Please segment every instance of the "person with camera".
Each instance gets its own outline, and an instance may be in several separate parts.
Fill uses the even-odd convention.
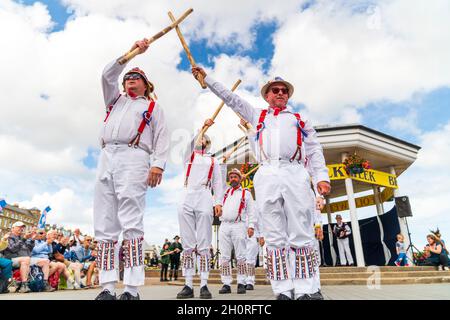
[[[349,240],[348,238],[351,233],[351,229],[349,225],[342,221],[342,215],[336,215],[336,219],[337,223],[334,227],[333,232],[337,238],[337,241],[339,253],[339,257],[341,266],[347,265],[347,260],[349,266],[353,266],[354,262],[350,248],[349,244]]]

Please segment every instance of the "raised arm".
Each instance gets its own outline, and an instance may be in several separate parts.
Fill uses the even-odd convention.
[[[197,78],[198,74],[203,75],[205,82],[212,92],[222,100],[224,101],[227,106],[228,106],[236,112],[240,113],[246,120],[253,124],[255,120],[255,108],[249,103],[247,101],[231,91],[211,77],[206,75],[204,69],[197,66],[192,68],[193,75]]]
[[[105,106],[108,106],[116,100],[120,93],[118,80],[119,76],[125,68],[126,64],[120,65],[116,59],[107,65],[104,69],[102,75],[102,86],[104,98]],[[138,47],[140,50],[139,54],[146,51],[148,47],[148,41],[145,39],[140,41],[136,41],[131,48],[131,51]]]

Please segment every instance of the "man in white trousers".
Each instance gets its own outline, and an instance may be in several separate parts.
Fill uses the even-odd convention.
[[[210,268],[210,248],[212,240],[213,207],[215,216],[220,216],[222,209],[223,181],[220,167],[218,161],[208,153],[211,146],[211,141],[207,135],[202,136],[201,145],[196,146],[197,136],[196,134],[185,152],[185,176],[184,187],[181,201],[178,210],[178,215],[181,237],[183,240],[184,251],[182,252],[181,261],[182,271],[185,278],[185,285],[181,291],[176,295],[178,299],[194,298],[193,283],[193,278],[195,274],[195,263],[201,279],[200,290],[200,298],[205,299],[211,299],[212,296],[207,286]],[[204,126],[211,126],[213,123],[211,119],[206,119]]]
[[[169,138],[163,110],[152,97],[154,87],[142,70],[135,68],[127,72],[122,79],[123,93],[121,93],[118,84],[118,79],[125,67],[115,60],[105,67],[102,77],[102,85],[106,110],[106,114],[101,132],[101,150],[95,183],[94,206],[94,227],[95,237],[98,241],[98,249],[97,266],[99,270],[99,282],[103,289],[95,300],[116,300],[115,287],[119,279],[119,263],[118,259],[120,246],[118,242],[121,232],[123,237],[124,261],[125,266],[123,280],[125,285],[124,292],[120,295],[119,300],[139,300],[138,287],[145,283],[143,248],[144,231],[143,218],[147,187],[156,187],[161,181],[169,149]],[[139,48],[142,54],[148,47],[148,41],[142,40],[135,43],[131,49]]]
[[[351,233],[351,229],[349,225],[342,221],[342,215],[336,215],[336,219],[337,223],[334,227],[333,232],[336,235],[339,253],[340,266],[346,266],[348,261],[348,266],[353,266],[354,262],[350,248],[349,243],[349,237]]]
[[[256,273],[256,265],[257,257],[259,254],[259,249],[264,246],[264,238],[261,233],[262,227],[261,229],[260,216],[255,208],[256,219],[256,223],[254,225],[254,237],[247,236],[246,241],[246,271],[247,271],[245,283],[246,285],[246,290],[254,290]]]
[[[221,222],[219,230],[219,249],[221,253],[220,262],[221,278],[223,286],[218,293],[225,294],[231,293],[232,272],[231,267],[231,252],[234,247],[237,263],[237,294],[246,294],[245,282],[246,278],[246,244],[247,236],[251,238],[254,237],[254,231],[256,220],[252,195],[249,190],[242,188],[241,184],[242,176],[241,172],[236,168],[228,171],[228,178],[231,186],[226,190],[223,200],[223,206],[222,215],[218,218]]]
[[[258,161],[261,165],[254,178],[255,196],[258,209],[261,213],[263,232],[267,246],[268,275],[275,295],[280,300],[303,299],[311,299],[311,295],[315,293],[313,277],[318,271],[318,262],[314,246],[315,239],[313,225],[315,195],[310,187],[309,175],[305,167],[305,159],[307,158],[317,180],[317,188],[320,194],[324,195],[330,192],[331,187],[322,148],[316,137],[316,132],[310,123],[302,119],[300,114],[291,112],[291,107],[287,107],[288,99],[292,96],[294,88],[290,83],[278,77],[266,83],[261,90],[261,95],[268,104],[264,109],[257,109],[246,101],[206,74],[202,68],[193,66],[192,71],[195,78],[202,73],[210,90],[253,125],[257,131],[257,140],[253,148]]]

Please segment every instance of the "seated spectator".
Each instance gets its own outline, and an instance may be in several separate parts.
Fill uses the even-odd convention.
[[[50,268],[50,264],[49,255],[52,251],[51,240],[46,239],[46,233],[44,229],[37,229],[34,242],[34,246],[31,253],[30,265],[36,265],[40,267],[44,275],[44,291],[49,292],[55,291],[54,287],[51,287],[48,281]]]
[[[428,245],[424,249],[426,253],[427,257],[426,262],[425,260],[425,265],[437,266],[441,270],[449,270],[449,262],[448,255],[445,249],[444,249],[440,240],[438,240],[434,234],[428,234],[427,237]]]
[[[76,251],[77,261],[83,264],[82,270],[86,270],[86,287],[92,287],[92,277],[95,271],[96,265],[96,253],[91,250],[91,246],[92,238],[87,235],[84,239],[83,246]]]
[[[3,257],[2,253],[8,246],[8,239],[10,235],[11,234],[7,233],[1,238],[0,243],[0,283],[2,284],[0,288],[0,294],[3,293],[9,293],[9,289],[8,288],[12,280],[12,261],[9,259]]]
[[[74,230],[74,234],[71,236],[70,240],[76,248],[76,250],[80,249],[82,246],[84,239],[85,238],[81,235],[80,228],[79,230],[78,228]]]
[[[71,252],[69,246],[69,237],[62,237],[59,243],[55,246],[54,250],[53,255],[56,256],[56,260],[64,262],[69,271],[73,273],[75,282],[73,284],[73,289],[80,289],[81,285],[81,270],[83,266],[80,262],[72,261]]]
[[[13,268],[20,268],[20,280],[18,283],[17,290],[22,293],[27,293],[32,290],[28,287],[28,277],[30,266],[30,262],[31,250],[33,249],[34,243],[32,239],[32,233],[28,233],[24,236],[22,236],[24,232],[25,226],[22,222],[18,221],[12,225],[11,232],[8,239],[8,246],[3,252],[4,257],[11,260]]]
[[[52,250],[49,255],[50,261],[50,269],[49,276],[52,276],[56,272],[61,275],[66,279],[67,283],[71,284],[74,288],[76,287],[74,278],[71,275],[64,261],[64,256],[59,253],[56,249],[56,245],[57,245],[56,241],[57,231],[55,230],[50,230],[47,235],[47,239],[51,242]]]

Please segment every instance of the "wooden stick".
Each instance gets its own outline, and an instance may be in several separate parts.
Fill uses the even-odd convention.
[[[242,132],[243,130],[244,134],[248,135],[246,134],[248,134],[247,129],[240,124],[238,124],[238,126],[241,130]]]
[[[237,145],[233,147],[233,149],[225,155],[223,157],[223,163],[227,163],[226,162],[231,155],[246,141],[247,137],[248,136],[241,137]]]
[[[174,28],[184,20],[187,16],[193,12],[192,8],[188,9],[183,15],[169,26],[165,28],[148,39],[147,39],[149,44],[160,38]],[[135,48],[134,50],[131,50],[124,54],[118,61],[118,63],[122,65],[123,64],[127,62],[139,54],[140,50],[139,48]]]
[[[200,145],[204,134],[205,134],[209,127],[207,126],[204,126],[199,134],[195,145],[198,146]],[[218,108],[217,108],[215,112],[211,118],[214,121],[220,111],[224,105],[225,103],[222,101]],[[233,86],[231,90],[232,92],[235,91],[241,82],[241,81],[242,80],[238,79]]]
[[[258,164],[258,165],[245,174],[243,176],[242,180],[244,180],[252,173],[257,170],[260,166],[260,164]]]
[[[250,122],[243,118],[243,117],[240,113],[236,112],[235,113],[240,119],[246,123],[245,127],[246,127],[247,130],[253,130],[253,127]]]
[[[195,61],[185,40],[183,35],[182,34],[180,29],[179,26],[176,26],[175,29],[177,33],[183,47],[187,55],[189,61],[192,67],[195,67],[196,65]],[[197,80],[200,84],[203,89],[207,89],[207,85],[205,84],[203,75],[199,73],[197,77]],[[172,22],[176,22],[175,18],[171,12],[169,10],[168,14]]]

